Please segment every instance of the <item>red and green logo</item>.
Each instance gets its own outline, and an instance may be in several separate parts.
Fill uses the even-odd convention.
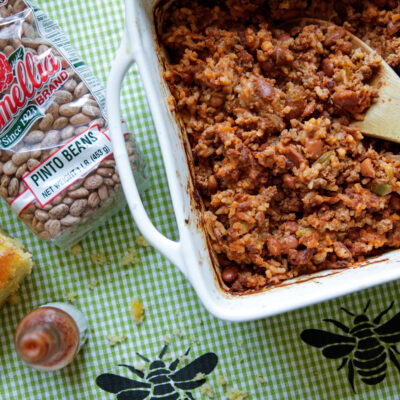
[[[2,53],[0,53],[0,92],[3,92],[7,90],[11,83],[13,79],[13,72],[9,62],[5,55]]]
[[[0,53],[0,92],[8,91],[0,100],[0,149],[8,149],[16,145],[25,135],[36,121],[44,116],[43,112],[46,107],[42,100],[44,98],[49,98],[49,87],[52,93],[60,88],[68,78],[67,72],[62,70],[62,66],[60,60],[51,53],[47,53],[42,55],[35,55],[28,51],[21,45],[8,58],[2,53]],[[46,91],[46,96],[41,95]],[[41,101],[37,101],[39,97]]]

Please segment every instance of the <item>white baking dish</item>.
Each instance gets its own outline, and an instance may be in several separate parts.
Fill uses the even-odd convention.
[[[210,253],[194,194],[194,190],[185,149],[185,142],[166,101],[170,93],[162,78],[162,64],[156,38],[156,32],[153,20],[153,9],[158,0],[126,0],[126,27],[122,43],[114,62],[108,83],[107,94],[107,101],[112,139],[117,163],[128,204],[139,229],[147,240],[181,270],[193,286],[204,305],[211,313],[220,318],[231,321],[244,321],[262,318],[285,312],[400,278],[400,251],[392,251],[363,265],[339,271],[327,271],[309,276],[304,276],[256,294],[244,295],[231,295],[223,290]],[[128,69],[135,61],[138,66],[153,116],[165,165],[168,181],[180,234],[179,242],[173,242],[158,232],[149,219],[143,206],[132,175],[120,125],[120,89],[122,81]]]

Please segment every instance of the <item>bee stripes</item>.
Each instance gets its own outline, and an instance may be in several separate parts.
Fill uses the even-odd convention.
[[[339,321],[332,319],[326,319],[322,321],[332,324],[347,335],[342,335],[319,329],[308,329],[303,331],[300,336],[304,342],[314,347],[321,348],[324,356],[331,359],[343,359],[338,369],[339,370],[347,366],[348,371],[347,375],[350,385],[355,393],[354,381],[356,374],[362,382],[368,385],[375,385],[381,382],[386,378],[387,370],[390,361],[400,374],[400,364],[397,357],[399,353],[395,344],[400,341],[400,312],[386,322],[380,325],[381,319],[392,309],[394,302],[371,321],[366,313],[370,304],[369,300],[361,314],[357,315],[342,307],[342,310],[353,317],[352,325],[349,327]]]
[[[201,386],[206,382],[205,378],[197,379],[198,374],[207,375],[211,373],[217,365],[218,361],[218,357],[213,353],[208,353],[204,354],[193,361],[176,372],[180,361],[179,357],[167,366],[162,359],[169,346],[165,346],[160,353],[157,360],[152,361],[138,353],[137,354],[140,358],[149,364],[147,373],[140,371],[132,366],[124,364],[118,366],[126,368],[134,375],[143,381],[139,381],[115,374],[103,374],[97,377],[96,382],[99,387],[106,391],[117,395],[117,400],[177,400],[182,398],[185,400],[195,400],[191,391]],[[188,349],[185,355],[189,354],[190,349]]]

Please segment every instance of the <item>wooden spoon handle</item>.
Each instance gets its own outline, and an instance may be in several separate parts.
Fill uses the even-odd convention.
[[[379,81],[382,86],[379,90],[379,97],[373,105],[369,109],[362,121],[354,121],[351,125],[360,129],[366,135],[395,142],[400,143],[400,79],[394,71],[388,65],[386,69],[383,65],[379,74]]]

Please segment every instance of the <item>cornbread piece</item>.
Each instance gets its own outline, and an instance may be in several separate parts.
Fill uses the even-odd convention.
[[[26,275],[30,274],[33,266],[31,255],[23,250],[19,241],[9,237],[0,231],[0,308],[8,298],[18,290],[20,284]]]
[[[159,39],[169,54],[165,77],[172,95],[170,102],[187,134],[193,155],[195,182],[205,208],[203,218],[214,250],[220,263],[222,279],[233,293],[258,290],[304,274],[332,268],[343,268],[390,249],[400,248],[400,145],[363,137],[360,131],[350,126],[352,120],[361,119],[378,95],[370,84],[383,58],[399,73],[400,69],[400,9],[398,0],[284,0],[175,0],[165,13]],[[333,21],[338,26],[322,27],[309,22],[294,26],[283,21],[304,16]],[[351,31],[372,46],[377,54],[368,54],[352,47],[347,31]]]
[[[117,345],[122,343],[127,340],[127,335],[123,333],[124,334],[115,335],[111,335],[111,334],[107,336],[108,341],[110,346],[113,347]]]
[[[139,325],[140,324],[144,321],[144,308],[142,304],[138,299],[134,299],[132,302],[131,307],[131,314],[133,317],[135,321],[135,323]]]

